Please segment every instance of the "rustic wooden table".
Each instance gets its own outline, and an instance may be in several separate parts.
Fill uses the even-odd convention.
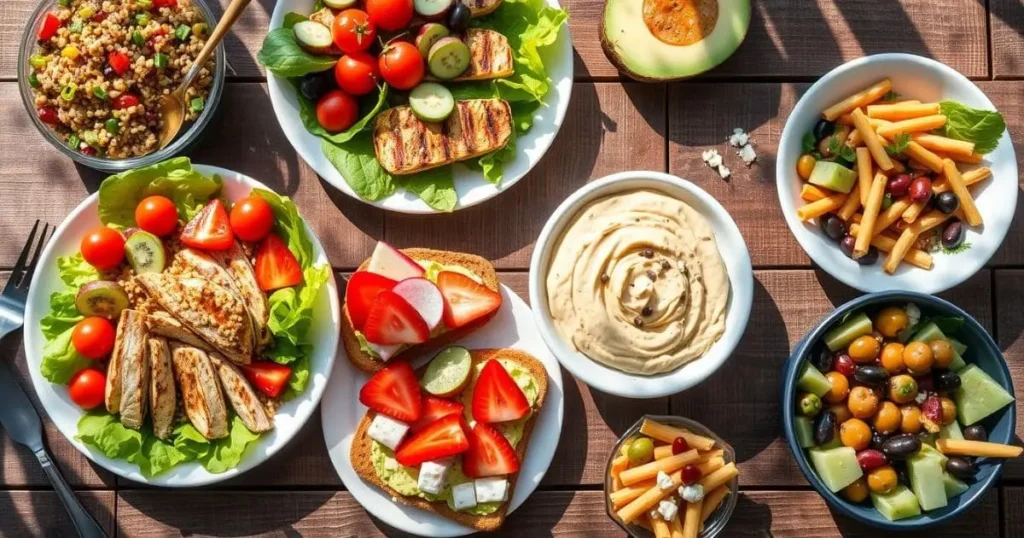
[[[791,347],[825,312],[859,294],[812,266],[787,229],[776,202],[774,150],[790,109],[810,82],[838,64],[865,54],[900,51],[932,56],[974,79],[1003,113],[1014,136],[1024,135],[1024,5],[1018,0],[755,0],[750,33],[739,51],[721,67],[697,80],[679,84],[640,84],[623,80],[600,52],[597,30],[602,4],[599,0],[565,0],[576,51],[576,82],[567,118],[548,156],[523,181],[497,199],[454,215],[419,217],[385,213],[349,198],[323,181],[295,154],[273,117],[261,67],[254,61],[275,2],[260,0],[250,6],[226,41],[230,66],[220,120],[192,155],[192,160],[245,172],[291,197],[319,235],[337,272],[351,271],[369,255],[375,241],[480,253],[501,269],[503,280],[526,299],[528,262],[536,236],[552,210],[584,182],[619,170],[662,170],[691,179],[720,200],[740,226],[755,266],[755,301],[745,339],[727,365],[700,386],[672,398],[634,402],[591,391],[566,373],[565,418],[559,449],[540,489],[508,519],[503,533],[510,536],[565,535],[619,536],[623,533],[606,517],[601,490],[603,466],[614,439],[642,413],[682,414],[711,426],[737,449],[743,491],[726,536],[870,536],[876,533],[831,511],[800,474],[780,434],[778,372]],[[63,472],[110,535],[269,535],[392,536],[401,534],[369,516],[344,490],[327,457],[318,413],[284,452],[244,476],[212,488],[184,491],[148,490],[91,464],[47,423],[48,443]],[[0,268],[10,269],[35,217],[58,224],[104,177],[78,166],[49,147],[31,125],[19,99],[16,81],[18,40],[36,0],[3,0],[0,11]],[[991,265],[945,296],[967,310],[992,332],[1005,352],[1019,389],[1024,388],[1024,229],[1020,216]],[[0,536],[73,535],[73,528],[31,454],[0,433]],[[1024,462],[1006,466],[1001,484],[958,521],[928,534],[958,536],[1022,536],[1024,525]],[[754,167],[733,166],[734,176],[727,183],[702,164],[699,153],[713,146],[725,153],[725,138],[735,126],[750,130],[760,157]],[[20,336],[13,335],[0,346],[0,357],[15,359],[24,385],[30,388]]]

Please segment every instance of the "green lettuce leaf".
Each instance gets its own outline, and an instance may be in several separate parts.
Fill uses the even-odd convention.
[[[147,196],[159,194],[167,197],[175,202],[181,219],[187,221],[199,211],[206,202],[220,192],[222,184],[220,177],[216,176],[209,178],[193,169],[189,159],[185,157],[178,157],[146,167],[130,170],[108,177],[99,188],[98,212],[100,220],[105,224],[126,227],[135,225],[134,214],[136,207],[141,200]]]
[[[975,143],[975,152],[983,154],[989,153],[997,147],[1000,139],[1006,127],[1003,117],[999,112],[975,109],[954,101],[941,101],[940,106],[940,112],[948,118],[943,130],[943,134],[951,138]]]
[[[246,450],[260,435],[251,432],[246,428],[239,417],[233,416],[228,437],[211,441],[206,439],[189,423],[178,426],[174,432],[173,448],[189,460],[198,460],[206,470],[217,475],[238,466]]]
[[[58,273],[59,278],[69,287],[76,289],[86,283],[99,279],[99,273],[92,265],[85,261],[81,253],[75,253],[74,255],[58,257],[57,261]]]
[[[274,346],[265,352],[265,356],[272,361],[289,366],[292,370],[288,390],[282,398],[287,401],[304,391],[309,377],[310,360],[309,356],[312,350],[309,332],[312,324],[317,297],[329,278],[331,269],[326,264],[318,267],[306,267],[303,272],[304,281],[301,287],[285,288],[274,292],[268,299],[269,311],[268,326],[274,338]]]
[[[371,201],[377,201],[393,194],[396,189],[396,184],[391,175],[382,168],[377,160],[374,152],[370,132],[353,138],[342,147],[325,140],[320,143],[324,154],[349,185],[361,198]]]
[[[360,118],[347,130],[337,133],[330,133],[320,125],[316,112],[316,104],[302,96],[299,90],[299,82],[296,78],[291,81],[296,90],[296,94],[299,105],[299,117],[306,129],[312,134],[335,144],[345,144],[362,132],[379,112],[387,108],[388,85],[382,85],[375,100],[370,97],[364,97],[360,99]]]
[[[312,241],[307,237],[304,221],[299,214],[296,206],[289,197],[279,195],[271,191],[260,189],[253,189],[253,193],[258,195],[270,204],[275,216],[275,233],[282,238],[303,268],[310,266],[314,262]]]
[[[299,13],[294,12],[290,12],[285,14],[283,21],[282,27],[287,29],[291,29],[298,23],[303,21],[308,20],[308,17]]]
[[[52,383],[65,384],[80,370],[91,365],[92,361],[78,354],[71,342],[71,334],[76,323],[84,318],[75,305],[75,298],[78,288],[83,284],[97,279],[99,275],[96,270],[83,259],[79,252],[74,255],[59,257],[57,261],[59,279],[66,285],[66,289],[50,294],[50,310],[40,321],[40,328],[45,340],[40,368],[41,374]]]
[[[454,210],[458,197],[454,185],[454,175],[452,166],[444,166],[396,178],[400,186],[415,194],[432,208],[444,212],[450,212]]]
[[[312,54],[304,49],[297,43],[292,29],[282,27],[270,31],[264,39],[262,46],[257,55],[258,62],[276,75],[284,77],[298,77],[311,73],[325,71],[335,65],[337,58],[327,55]],[[294,23],[294,19],[288,22]]]

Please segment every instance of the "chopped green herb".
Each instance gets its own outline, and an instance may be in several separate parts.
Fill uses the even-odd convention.
[[[116,135],[119,130],[119,123],[117,119],[113,118],[108,118],[103,125],[105,129],[108,133]]]
[[[896,100],[901,98],[901,94],[897,92],[891,90],[882,96],[881,100],[885,101],[889,101]]]
[[[68,32],[75,34],[80,34],[83,29],[83,24],[81,20],[75,19],[70,24],[68,27]]]
[[[153,62],[154,66],[161,69],[166,67],[168,62],[168,58],[166,54],[162,53],[156,53],[153,58]]]
[[[203,97],[196,97],[190,100],[190,112],[195,113],[202,112],[205,108],[205,103]]]
[[[40,87],[40,83],[37,76],[35,72],[31,72],[28,76],[28,81],[30,85],[34,88],[36,88]]]
[[[99,141],[99,137],[95,132],[91,131],[83,131],[81,134],[81,139],[87,144],[94,147],[98,145]]]
[[[138,13],[135,17],[136,24],[140,26],[146,26],[151,20],[151,16],[147,13]]]
[[[803,152],[810,152],[814,150],[816,145],[816,141],[812,132],[806,132],[802,138],[802,148]]]
[[[140,30],[134,30],[131,37],[134,44],[138,46],[142,46],[145,42],[143,35]]]
[[[63,7],[66,7],[70,5],[71,4],[71,0],[58,0],[58,4]]]
[[[78,88],[77,84],[72,82],[63,88],[60,93],[61,98],[69,102],[73,100]]]
[[[191,28],[186,25],[179,25],[175,31],[175,36],[177,40],[181,41],[185,41],[188,37],[191,32]]]
[[[93,91],[93,95],[97,98],[105,101],[108,97],[108,93],[103,87],[99,86],[94,86]]]
[[[79,149],[81,141],[79,137],[75,134],[71,134],[68,139],[68,145],[71,149],[75,149],[75,150]]]
[[[49,61],[49,57],[47,56],[36,54],[32,54],[29,59],[29,64],[33,67],[38,69],[46,66]]]
[[[882,200],[881,207],[882,210],[886,210],[891,206],[893,202],[891,193],[886,193]]]
[[[961,253],[966,251],[970,249],[972,245],[968,242],[963,242],[958,246],[953,248],[949,248],[943,247],[941,251],[945,254],[953,255]]]
[[[841,159],[851,163],[855,162],[856,158],[856,153],[854,149],[846,144],[839,136],[831,136],[829,143],[829,153],[835,158]]]
[[[911,141],[911,136],[907,133],[900,133],[895,136],[893,142],[885,147],[887,154],[894,156],[902,156]]]

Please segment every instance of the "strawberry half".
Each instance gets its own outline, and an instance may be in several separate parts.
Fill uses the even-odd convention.
[[[185,225],[180,237],[181,243],[189,247],[206,250],[222,250],[230,248],[234,243],[235,238],[230,223],[229,216],[222,202],[218,199],[214,199],[205,206]]]
[[[429,327],[417,311],[404,299],[390,290],[384,290],[379,292],[367,315],[363,330],[363,334],[369,342],[380,345],[407,344],[416,344],[425,342],[429,337]]]
[[[377,274],[365,271],[360,271],[353,274],[349,279],[346,287],[345,304],[352,326],[357,330],[362,331],[364,327],[371,308],[375,300],[381,291],[389,291],[396,285],[396,281]]]
[[[530,406],[522,390],[511,376],[497,360],[490,360],[484,366],[473,390],[472,405],[472,415],[476,421],[489,424],[510,421],[520,419],[529,412]]]
[[[464,406],[457,402],[424,394],[422,402],[422,413],[420,419],[414,423],[410,425],[410,431],[414,433],[424,429],[429,426],[434,422],[449,415],[462,415],[464,411]]]
[[[502,298],[500,294],[486,287],[463,274],[449,271],[443,271],[438,274],[437,284],[445,300],[443,319],[444,325],[450,329],[460,328],[495,311],[501,306]]]
[[[422,463],[456,455],[465,452],[469,447],[469,442],[464,429],[464,423],[460,415],[448,415],[413,436],[400,446],[395,456],[398,462],[406,466],[414,466]]]
[[[292,369],[290,367],[270,361],[254,361],[249,364],[238,364],[244,375],[254,387],[272,398],[278,397],[283,391],[292,373]]]
[[[359,400],[362,404],[375,411],[404,422],[415,422],[421,417],[422,413],[421,397],[419,384],[412,366],[406,362],[397,362],[387,366],[370,378],[360,391]]]
[[[262,291],[272,291],[278,289],[297,285],[303,283],[303,273],[298,261],[285,243],[277,235],[270,233],[262,240],[255,256],[254,269],[257,282]]]
[[[463,458],[463,470],[468,477],[477,478],[512,474],[518,471],[520,466],[520,461],[514,449],[505,437],[498,431],[492,427],[482,423],[477,423],[469,435],[469,448]]]

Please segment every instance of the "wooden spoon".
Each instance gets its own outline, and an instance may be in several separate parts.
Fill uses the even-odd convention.
[[[251,0],[232,0],[179,86],[175,91],[162,97],[159,106],[159,113],[162,120],[159,144],[159,149],[166,147],[177,135],[183,125],[186,114],[186,103],[185,96],[187,90],[229,30]]]

